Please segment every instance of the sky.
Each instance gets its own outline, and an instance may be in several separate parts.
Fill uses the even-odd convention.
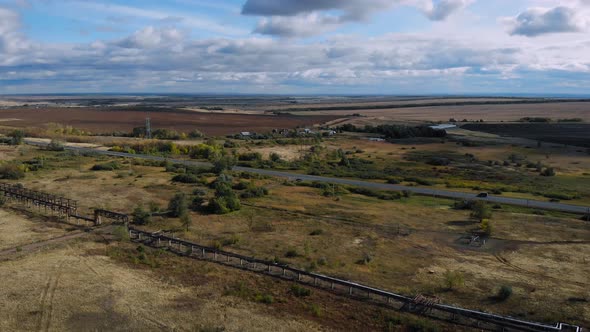
[[[0,94],[89,93],[295,94],[410,95],[445,94],[590,94],[590,0],[208,0],[0,0]]]

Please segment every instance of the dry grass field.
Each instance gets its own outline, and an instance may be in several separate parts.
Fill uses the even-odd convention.
[[[0,251],[8,249],[57,237],[67,233],[66,226],[50,220],[31,214],[28,215],[15,213],[14,211],[0,210]]]
[[[290,112],[299,115],[310,114],[343,116],[355,113],[361,114],[364,118],[354,118],[350,121],[365,121],[369,120],[390,121],[447,121],[452,118],[456,119],[459,121],[466,119],[470,121],[477,121],[481,119],[487,122],[494,121],[516,121],[524,117],[546,117],[554,119],[580,118],[590,122],[590,102],[573,102],[567,103],[527,104],[487,105],[452,106],[420,107],[404,108],[382,109],[374,110],[376,109],[343,110]]]
[[[209,263],[184,258],[147,248],[139,252],[136,244],[115,241],[105,228],[78,239],[72,240],[0,260],[0,279],[4,280],[0,292],[0,330],[5,331],[219,331],[328,331],[355,330],[402,330],[407,327],[444,331],[468,330],[449,326],[442,322],[434,323],[414,316],[367,304],[314,289],[307,297],[296,297],[290,290],[292,283]]]
[[[269,189],[271,194],[264,198],[243,200],[242,211],[222,216],[191,213],[193,224],[189,232],[184,231],[178,219],[156,217],[148,227],[152,230],[169,230],[177,236],[207,245],[221,246],[228,250],[265,259],[275,259],[309,269],[407,294],[423,293],[436,295],[445,302],[476,309],[482,309],[550,323],[565,321],[589,325],[590,321],[589,289],[590,227],[587,223],[569,216],[533,215],[526,211],[508,209],[494,212],[492,219],[494,232],[487,245],[479,249],[459,244],[459,238],[480,226],[469,218],[469,211],[451,210],[452,200],[416,197],[387,201],[355,194],[344,194],[337,199],[323,196],[320,189],[283,185],[281,179],[250,180]],[[96,206],[129,213],[138,204],[155,204],[163,208],[175,193],[181,191],[189,194],[198,186],[171,183],[171,175],[159,167],[136,166],[128,162],[122,170],[98,172],[88,170],[96,161],[91,157],[78,157],[71,161],[59,160],[61,167],[30,173],[22,182],[26,187],[64,194],[80,201],[84,212]],[[465,285],[449,292],[443,285],[446,270],[459,271],[464,277]],[[365,146],[363,154],[404,153],[400,146],[382,151],[378,142]],[[503,285],[510,285],[515,293],[505,302],[493,300],[498,288]],[[504,152],[482,148],[480,154],[490,156]],[[164,315],[161,321],[168,325],[171,319]],[[369,256],[370,262],[358,263]],[[419,149],[438,148],[426,145]],[[297,254],[287,257],[289,250]],[[41,152],[49,157],[53,153]],[[353,140],[343,144],[355,144]]]

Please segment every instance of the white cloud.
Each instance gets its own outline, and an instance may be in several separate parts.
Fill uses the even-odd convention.
[[[454,13],[468,6],[473,0],[345,0],[247,0],[241,12],[245,15],[263,16],[254,31],[261,34],[285,37],[306,37],[330,31],[341,25],[351,22],[367,22],[370,17],[378,12],[386,10],[395,6],[408,5],[420,9],[429,20],[439,21],[444,20]]]
[[[590,82],[590,43],[574,36],[549,36],[541,40],[510,37],[500,30],[485,35],[477,31],[454,34],[452,28],[457,22],[438,23],[435,30],[416,33],[379,35],[374,37],[339,35],[318,41],[301,41],[257,37],[193,39],[185,30],[172,27],[147,26],[125,37],[74,44],[33,42],[24,35],[19,16],[15,11],[0,9],[0,93],[14,91],[19,87],[28,92],[50,89],[54,91],[132,91],[223,92],[227,91],[280,93],[309,92],[383,92],[398,93],[397,88],[409,93],[444,92],[450,80],[469,81],[468,92],[480,86],[510,89],[509,83],[531,80],[532,84],[522,84],[526,87],[555,84],[564,81]],[[279,17],[286,20],[300,20],[298,25],[307,29],[281,33],[303,36],[331,25],[323,19],[328,15],[313,12]]]
[[[530,37],[534,37],[547,34],[580,32],[585,30],[588,25],[588,12],[569,7],[559,6],[552,8],[529,8],[514,18],[509,18],[506,21],[509,26],[509,33],[512,35],[518,35]]]
[[[428,1],[424,7],[424,11],[427,17],[435,21],[439,21],[444,20],[454,13],[458,11],[463,9],[473,2],[473,0],[441,0],[437,2]]]

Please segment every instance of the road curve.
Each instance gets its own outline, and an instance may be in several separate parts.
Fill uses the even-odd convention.
[[[355,186],[378,190],[401,191],[407,190],[416,194],[423,195],[456,199],[469,200],[475,199],[495,203],[513,205],[545,210],[552,210],[580,214],[590,214],[590,207],[585,206],[525,199],[504,197],[491,195],[485,198],[477,198],[476,194],[420,187],[387,184],[370,182],[358,180],[310,175],[281,171],[235,166],[232,170],[259,174],[263,175],[293,179],[300,179],[306,181],[312,181]],[[159,161],[163,161],[167,160],[175,163],[194,166],[207,167],[213,166],[211,163],[188,160],[176,159],[156,156],[99,150],[88,148],[66,146],[66,150],[94,153],[105,155],[130,158]],[[48,143],[33,141],[25,139],[26,144],[43,147],[48,145]]]

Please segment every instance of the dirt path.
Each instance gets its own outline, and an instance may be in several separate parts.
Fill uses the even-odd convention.
[[[0,261],[9,257],[15,254],[24,254],[29,253],[38,249],[57,243],[69,240],[82,237],[88,234],[88,233],[82,230],[78,230],[65,235],[47,240],[33,243],[13,248],[0,251]]]

